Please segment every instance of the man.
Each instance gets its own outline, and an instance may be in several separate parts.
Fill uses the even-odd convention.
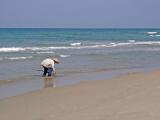
[[[48,72],[50,72],[50,68],[52,68],[53,71],[51,72],[55,75],[56,74],[55,65],[55,63],[58,64],[61,62],[56,58],[48,58],[44,59],[41,63],[41,64],[44,69],[43,77],[44,75],[45,77]],[[49,74],[50,74],[51,73],[49,73]]]

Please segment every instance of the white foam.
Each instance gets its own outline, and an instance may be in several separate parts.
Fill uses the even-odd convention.
[[[111,45],[107,45],[103,44],[101,45],[95,45],[85,46],[77,47],[77,49],[81,49],[94,48],[98,48],[107,47],[108,46],[109,47]]]
[[[33,56],[28,56],[26,57],[5,57],[6,60],[20,60],[31,59],[32,57]]]
[[[0,47],[0,52],[11,52],[24,51],[26,49],[19,47],[2,47],[1,49]]]
[[[160,34],[156,34],[158,35],[148,35],[152,37],[155,36],[160,36]]]
[[[116,47],[118,45],[115,43],[111,43],[107,44],[105,46],[105,44],[101,46],[104,47]]]
[[[146,41],[142,42],[136,42],[133,44],[138,45],[160,45],[160,41],[149,41],[145,42]]]
[[[128,42],[133,43],[136,41],[134,40],[128,40]]]
[[[137,45],[160,45],[160,41],[142,41],[144,42],[140,41],[130,40],[127,42],[122,42],[114,43],[98,44],[90,45],[70,46],[59,46],[55,47],[57,46],[45,47],[23,47],[25,48],[19,47],[10,47],[6,48],[8,47],[4,48],[5,47],[0,48],[0,52],[11,52],[26,51],[31,51],[32,53],[34,52],[38,54],[49,53],[55,53],[51,50],[61,50],[65,49],[63,50],[72,49],[87,49],[98,48],[113,47],[122,46]]]
[[[118,43],[114,46],[126,46],[136,44],[134,43]]]
[[[156,32],[146,32],[151,35],[156,34],[158,33]]]
[[[43,50],[49,50],[49,47],[26,47],[23,49],[28,50],[36,51]]]
[[[35,52],[38,54],[51,54],[56,52],[50,51],[41,51],[39,52]]]
[[[69,45],[74,46],[80,46],[81,44],[81,42],[76,42],[78,43],[72,43]]]
[[[60,57],[64,58],[72,56],[70,55],[60,55]]]

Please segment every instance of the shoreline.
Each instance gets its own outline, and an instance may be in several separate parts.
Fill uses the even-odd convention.
[[[108,80],[125,75],[129,73],[136,72],[142,72],[155,70],[157,68],[143,68],[139,69],[135,68],[136,69],[132,68],[133,69],[118,69],[112,70],[104,69],[106,70],[93,71],[93,69],[91,73],[91,71],[74,74],[66,75],[68,76],[59,74],[58,77],[55,78],[54,83],[55,84],[51,83],[51,85],[46,85],[46,83],[44,79],[40,75],[32,76],[18,76],[11,79],[5,80],[0,80],[0,100],[6,99],[14,96],[21,95],[31,92],[32,92],[46,88],[47,86],[52,88],[56,86],[57,87],[62,87],[75,85],[80,83],[84,81],[93,81]]]
[[[54,88],[48,88],[35,91],[21,95],[1,100],[0,101],[0,119],[5,120],[11,120],[15,119],[19,120],[21,119],[26,120],[30,119],[35,120],[39,119],[52,120],[54,119],[59,120],[82,120],[80,119],[87,120],[100,120],[98,119],[104,120],[108,119],[113,120],[111,119],[118,120],[134,120],[159,119],[160,117],[159,112],[160,108],[159,104],[160,98],[160,83],[159,79],[160,75],[160,69],[151,71],[143,72],[134,72],[124,75],[108,80],[84,81],[80,83],[75,85]]]

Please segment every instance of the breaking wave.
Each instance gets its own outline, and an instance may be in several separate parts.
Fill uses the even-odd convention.
[[[65,49],[63,50],[72,49],[84,49],[99,48],[107,48],[118,47],[127,46],[142,45],[160,45],[160,41],[149,41],[137,42],[134,40],[130,40],[127,42],[121,42],[113,43],[115,42],[103,44],[95,44],[85,45],[65,46],[58,46],[42,47],[2,47],[0,48],[0,52],[12,52],[27,51],[37,52],[38,54],[45,53],[55,53],[51,50],[59,50],[63,49],[61,50]]]
[[[80,46],[81,44],[81,42],[76,42],[78,43],[72,43],[69,45],[74,46]]]
[[[159,33],[154,31],[152,32],[147,32],[147,34],[152,35]]]
[[[0,58],[0,60],[22,60],[31,59],[33,57],[31,56],[28,56],[24,57],[8,57]]]
[[[51,54],[56,52],[50,51],[38,51],[40,52],[36,52],[36,54]],[[33,53],[34,53],[34,52],[33,51]]]
[[[64,58],[72,56],[70,55],[60,55],[60,57]]]

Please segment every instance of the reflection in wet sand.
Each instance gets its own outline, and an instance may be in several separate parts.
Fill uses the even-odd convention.
[[[44,81],[44,88],[52,87],[55,88],[56,86],[56,82],[55,84],[56,80],[55,82],[55,77],[51,76],[49,77],[43,77]]]

